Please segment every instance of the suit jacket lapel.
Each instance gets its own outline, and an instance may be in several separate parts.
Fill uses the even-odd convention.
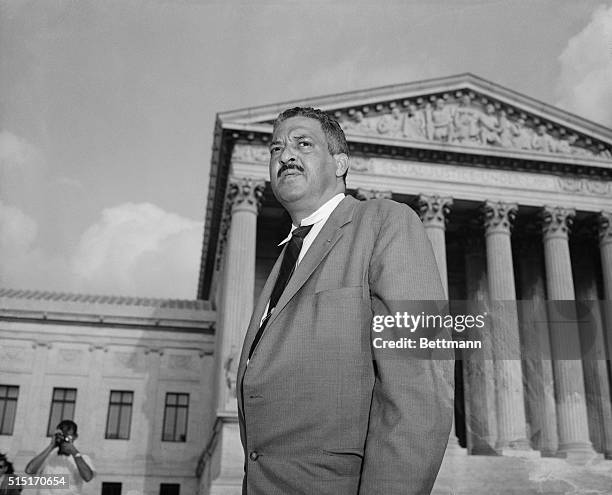
[[[271,296],[272,291],[278,275],[286,247],[285,246],[274,265],[255,306],[245,337],[242,355],[239,367],[241,368],[245,363],[247,356],[258,329],[265,310]],[[239,376],[241,371],[239,368]]]
[[[300,263],[280,298],[274,311],[267,324],[268,328],[282,309],[302,286],[342,235],[341,227],[351,221],[354,209],[358,201],[347,195],[332,213],[321,231]],[[246,361],[249,351],[260,325],[261,318],[268,303],[281,265],[284,254],[283,250],[272,269],[256,305],[245,338],[238,371],[239,384],[246,367]]]
[[[271,325],[281,311],[308,279],[342,235],[342,227],[347,223],[351,221],[354,208],[357,202],[353,197],[347,195],[332,213],[312,244],[290,279],[278,302],[274,311],[267,324],[267,328]]]

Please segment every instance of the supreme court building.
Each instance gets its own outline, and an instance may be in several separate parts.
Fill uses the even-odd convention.
[[[83,493],[109,495],[240,495],[244,464],[237,419],[236,376],[241,345],[255,301],[290,229],[290,219],[270,191],[268,167],[272,122],[281,111],[294,106],[313,106],[334,115],[346,132],[351,154],[347,188],[357,199],[389,198],[417,209],[430,239],[450,302],[465,301],[469,310],[490,312],[493,325],[483,336],[484,351],[471,360],[457,352],[454,431],[433,494],[565,493],[577,488],[607,494],[612,486],[612,404],[611,399],[612,309],[612,130],[469,74],[455,76],[222,113],[216,117],[198,292],[193,301],[94,296],[0,289],[0,451],[9,453],[19,471],[48,441],[47,434],[59,415],[71,417],[80,425],[79,445],[94,461],[99,474]]]
[[[603,301],[612,299],[612,130],[469,74],[271,105],[218,114],[215,130],[198,297],[212,301],[217,313],[216,339],[215,426],[197,468],[203,493],[237,493],[244,462],[237,433],[236,374],[241,345],[253,305],[280,250],[278,244],[290,230],[290,219],[273,196],[269,183],[269,144],[274,119],[284,109],[298,105],[323,109],[339,121],[347,136],[351,153],[347,190],[359,199],[390,198],[418,210],[432,244],[449,299],[481,307],[503,312],[488,335],[483,336],[485,349],[478,359],[464,360],[457,354],[455,430],[447,450],[465,458],[532,459],[554,458],[556,462],[587,463],[599,458],[606,473],[612,470],[612,435],[612,404],[610,394],[610,374],[612,313]],[[575,327],[573,332],[562,331],[547,302],[563,301],[564,312],[577,301],[589,301],[589,329],[582,332],[579,317],[562,323]],[[437,493],[446,493],[440,486],[451,486],[449,465],[445,460]],[[511,459],[493,469],[514,469]],[[480,493],[475,484],[470,493]],[[534,486],[526,484],[524,494]]]

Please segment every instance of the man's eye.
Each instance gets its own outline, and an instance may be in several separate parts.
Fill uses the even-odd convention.
[[[278,153],[280,150],[280,146],[274,146],[270,148],[270,152],[271,154]]]
[[[311,145],[311,143],[306,141],[300,141],[299,144],[300,147],[310,147]]]

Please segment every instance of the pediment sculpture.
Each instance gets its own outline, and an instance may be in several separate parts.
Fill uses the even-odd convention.
[[[339,121],[346,134],[376,136],[417,141],[430,141],[469,146],[496,147],[543,153],[561,154],[608,160],[612,160],[612,153],[609,147],[584,139],[569,129],[528,116],[521,112],[483,98],[477,100],[472,94],[460,93],[455,99],[436,98],[432,101],[427,101],[423,97],[393,105],[390,112],[367,117],[361,109],[353,109]]]

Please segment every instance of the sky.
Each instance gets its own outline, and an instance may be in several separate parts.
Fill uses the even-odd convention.
[[[215,113],[238,109],[468,72],[612,128],[612,0],[389,0],[385,1],[203,0],[0,0],[0,287],[51,291],[194,299],[196,295]]]

